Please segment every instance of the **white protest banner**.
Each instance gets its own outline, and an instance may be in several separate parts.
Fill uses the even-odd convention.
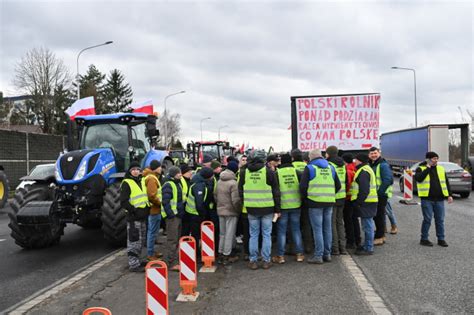
[[[303,151],[309,151],[315,149],[325,150],[329,145],[334,145],[343,150],[365,150],[373,146],[378,146],[379,142],[379,116],[380,94],[355,94],[351,95],[335,95],[307,97],[294,97],[296,112],[296,124],[293,128],[297,138],[297,147]]]

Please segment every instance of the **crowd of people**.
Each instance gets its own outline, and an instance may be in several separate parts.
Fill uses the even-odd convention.
[[[138,163],[132,161],[122,183],[120,201],[127,214],[127,246],[129,270],[142,272],[147,261],[165,259],[171,271],[179,271],[178,244],[180,236],[194,236],[199,247],[201,223],[206,220],[214,222],[217,262],[226,265],[236,262],[240,257],[236,244],[242,234],[243,259],[248,261],[248,267],[253,270],[260,268],[269,269],[273,263],[284,264],[288,254],[294,255],[297,262],[306,261],[313,264],[323,264],[332,260],[332,256],[348,254],[348,249],[353,249],[355,255],[373,255],[375,246],[383,246],[386,241],[386,233],[397,234],[398,230],[396,219],[391,204],[393,176],[390,166],[383,158],[379,149],[375,147],[370,148],[369,153],[359,153],[354,156],[348,152],[339,157],[338,147],[329,146],[322,156],[321,150],[314,150],[306,154],[297,149],[280,155],[272,154],[267,156],[261,151],[253,151],[248,156],[228,157],[225,169],[217,160],[205,155],[202,163],[195,171],[186,164],[169,168],[167,175],[163,176],[160,161],[154,160],[142,171]],[[427,152],[426,159],[416,171],[415,178],[417,182],[423,217],[420,245],[433,246],[427,237],[433,215],[436,223],[436,235],[440,246],[447,247],[444,232],[444,200],[452,201],[448,180],[435,152]],[[157,236],[164,222],[166,226],[165,257],[155,249]],[[272,241],[276,239],[276,253],[272,258]],[[386,226],[386,215],[389,219],[390,231]],[[141,253],[146,247],[146,259]]]

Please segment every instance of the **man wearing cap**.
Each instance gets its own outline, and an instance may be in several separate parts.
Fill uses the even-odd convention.
[[[426,152],[426,161],[422,162],[417,169],[414,177],[417,182],[418,195],[421,200],[421,204],[423,219],[421,230],[421,237],[420,244],[424,246],[433,246],[433,244],[428,238],[433,215],[435,220],[436,234],[438,241],[438,245],[444,247],[448,247],[445,237],[444,221],[445,213],[445,209],[444,200],[447,199],[449,204],[453,202],[449,182],[444,168],[438,164],[439,157],[437,153],[433,152]]]
[[[132,162],[129,167],[124,179],[121,184],[120,201],[121,207],[125,210],[127,217],[127,252],[129,268],[130,272],[144,272],[144,265],[142,251],[146,244],[146,220],[149,214],[149,206],[145,181],[141,174],[140,164],[137,162]]]
[[[279,183],[281,198],[281,215],[277,222],[277,255],[272,259],[274,263],[285,264],[285,257],[284,257],[287,240],[287,229],[289,223],[292,239],[295,245],[296,259],[297,262],[304,262],[304,254],[301,231],[300,225],[301,205],[301,196],[299,190],[299,182],[302,174],[296,170],[292,164],[292,160],[290,154],[286,153],[286,154],[281,155],[281,164],[277,171],[277,178]]]
[[[167,232],[167,240],[166,244],[167,254],[167,261],[171,271],[179,271],[178,256],[178,244],[181,233],[181,220],[184,214],[183,198],[180,180],[182,176],[180,169],[173,165],[169,170],[164,183],[162,186],[162,203],[161,211],[162,217],[166,220]]]
[[[389,198],[391,198],[392,194],[393,175],[389,164],[381,156],[380,150],[376,147],[371,147],[369,150],[370,165],[376,176],[377,192],[378,195],[377,212],[374,218],[376,229],[375,234],[374,245],[379,246],[385,244],[385,232],[386,228],[385,223],[385,210]]]
[[[238,171],[238,162],[232,161],[227,164],[227,169],[223,171],[217,184],[217,188],[214,193],[214,198],[217,205],[217,213],[219,217],[219,226],[220,228],[218,252],[224,265],[235,262],[239,258],[232,252],[235,241],[235,236],[238,219],[241,212],[241,201],[238,190],[238,186],[235,173]]]
[[[377,194],[376,175],[368,163],[369,159],[368,154],[360,153],[356,155],[354,162],[356,166],[356,172],[351,187],[351,201],[356,215],[361,218],[362,227],[364,232],[364,244],[356,250],[355,255],[372,255],[374,251],[374,236],[375,224],[373,218],[376,214],[377,210],[378,195]]]
[[[279,214],[280,210],[280,193],[277,179],[275,173],[269,168],[265,166],[265,153],[257,150],[252,152],[249,163],[246,168],[241,169],[239,180],[239,194],[247,210],[250,230],[249,250],[250,254],[248,267],[253,270],[258,269],[257,259],[259,255],[259,237],[262,233],[262,245],[261,252],[263,259],[263,269],[268,269],[272,266],[271,257],[271,251],[272,241],[271,237],[272,231],[272,220],[275,213]]]
[[[333,166],[328,163],[322,156],[320,151],[315,149],[309,153],[310,160],[303,173],[300,184],[300,189],[301,195],[305,203],[309,210],[309,217],[312,228],[314,241],[315,245],[313,257],[308,260],[308,263],[316,264],[320,264],[331,261],[332,235],[332,209],[336,201],[336,193],[341,187],[339,179]]]
[[[206,218],[210,209],[210,196],[212,193],[208,187],[208,182],[213,180],[213,172],[211,168],[207,167],[203,167],[198,173],[193,176],[189,190],[183,222],[183,236],[187,236],[191,235],[195,238],[197,246],[199,246],[200,234],[200,225]]]
[[[280,157],[276,154],[271,154],[267,156],[267,166],[275,172],[277,168],[280,163]]]
[[[155,240],[159,231],[161,219],[161,186],[160,182],[162,169],[161,168],[161,163],[157,160],[151,160],[149,167],[145,168],[142,175],[145,177],[145,182],[147,189],[148,200],[150,204],[150,213],[148,217],[147,244],[147,259],[150,261],[159,259],[162,255],[154,250]]]
[[[344,208],[346,193],[346,168],[343,159],[338,156],[338,148],[335,146],[329,146],[326,150],[326,158],[331,166],[332,165],[336,171],[338,177],[341,184],[341,188],[336,194],[336,203],[333,208],[332,219],[332,255],[347,255],[346,246],[346,239],[344,227]]]

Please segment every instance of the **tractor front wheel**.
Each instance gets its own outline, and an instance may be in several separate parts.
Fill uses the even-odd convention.
[[[120,201],[120,182],[113,184],[106,189],[103,205],[101,209],[102,230],[104,234],[104,238],[113,246],[126,246],[127,232],[126,215],[125,211],[121,208]]]

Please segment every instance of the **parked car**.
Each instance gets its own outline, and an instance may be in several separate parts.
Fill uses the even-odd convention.
[[[464,168],[467,171],[471,174],[472,184],[472,189],[474,189],[474,156],[469,156],[468,160],[467,160],[465,165]]]
[[[19,190],[21,188],[25,188],[26,185],[31,185],[35,183],[35,178],[41,178],[39,179],[49,178],[53,183],[55,176],[55,164],[41,164],[43,165],[38,165],[36,166],[32,169],[31,170],[28,175],[21,178],[20,177],[21,182],[19,184],[16,188],[15,191]]]
[[[452,193],[458,194],[463,198],[468,198],[472,189],[472,177],[470,173],[462,168],[458,165],[454,163],[448,162],[438,162],[438,164],[444,167],[446,172],[450,187]],[[403,194],[404,187],[403,182],[403,175],[399,180],[400,190]],[[419,162],[410,167],[410,169],[414,174],[416,170],[421,162]],[[413,191],[414,194],[417,194],[417,189],[416,180],[413,180],[414,184]]]

